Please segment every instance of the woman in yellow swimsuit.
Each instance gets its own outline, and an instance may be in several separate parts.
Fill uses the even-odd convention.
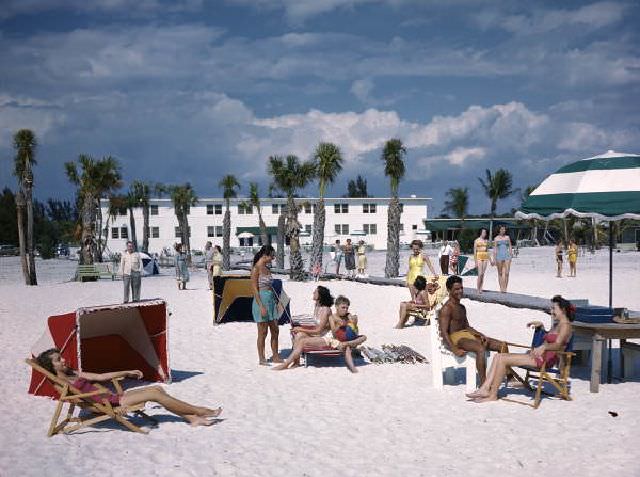
[[[489,242],[487,239],[488,232],[486,228],[481,228],[479,237],[474,240],[474,258],[478,273],[477,282],[477,292],[482,294],[484,277],[488,263],[490,262],[490,255],[488,251]]]
[[[571,239],[569,245],[567,249],[567,254],[570,267],[570,277],[576,277],[576,266],[578,251],[577,245],[574,239]]]
[[[422,253],[423,244],[421,240],[416,239],[411,242],[412,255],[409,258],[409,270],[406,276],[406,283],[410,290],[412,300],[415,300],[416,294],[417,292],[413,285],[416,278],[420,275],[424,275],[423,270],[425,263],[433,275],[437,276],[432,264],[428,256]]]

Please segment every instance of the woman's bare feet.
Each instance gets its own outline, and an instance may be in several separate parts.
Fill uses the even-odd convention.
[[[269,364],[267,360],[265,359],[260,359],[259,361],[259,365],[264,366],[269,366]]]
[[[283,363],[273,368],[273,370],[279,371],[284,370],[286,370],[288,368],[288,364],[281,362]]]
[[[284,363],[284,361],[279,355],[276,355],[272,356],[272,363]]]
[[[480,403],[493,401],[497,401],[499,396],[492,394],[482,397],[480,397],[473,399],[473,402]]]
[[[213,409],[202,407],[199,415],[203,417],[218,417],[222,412],[222,407],[218,407],[217,409]]]
[[[468,397],[468,398],[473,399],[489,396],[489,392],[482,390],[484,389],[479,388],[474,391],[469,393],[464,394]]]
[[[184,418],[188,421],[190,425],[194,427],[199,426],[209,426],[214,425],[216,421],[208,419],[207,418],[203,416],[191,415],[185,415]]]

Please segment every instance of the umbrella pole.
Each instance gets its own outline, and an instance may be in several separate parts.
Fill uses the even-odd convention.
[[[609,308],[613,308],[612,305],[612,283],[613,275],[612,271],[613,269],[612,265],[613,251],[613,223],[609,221]],[[608,350],[607,383],[612,383],[612,341],[610,338],[608,341]]]

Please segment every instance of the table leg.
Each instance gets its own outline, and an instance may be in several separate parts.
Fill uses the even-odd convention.
[[[604,339],[597,335],[594,335],[592,341],[591,366],[590,393],[599,393],[599,385],[601,380],[602,368],[602,355]]]
[[[612,340],[610,339],[608,340],[607,341],[607,373],[606,382],[610,384],[611,383],[612,383],[613,372],[612,367]]]

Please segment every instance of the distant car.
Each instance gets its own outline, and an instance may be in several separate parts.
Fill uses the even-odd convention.
[[[69,246],[66,244],[61,243],[57,245],[55,253],[58,257],[68,257],[69,255]]]
[[[13,245],[0,245],[0,256],[18,256],[19,254],[19,248]]]

